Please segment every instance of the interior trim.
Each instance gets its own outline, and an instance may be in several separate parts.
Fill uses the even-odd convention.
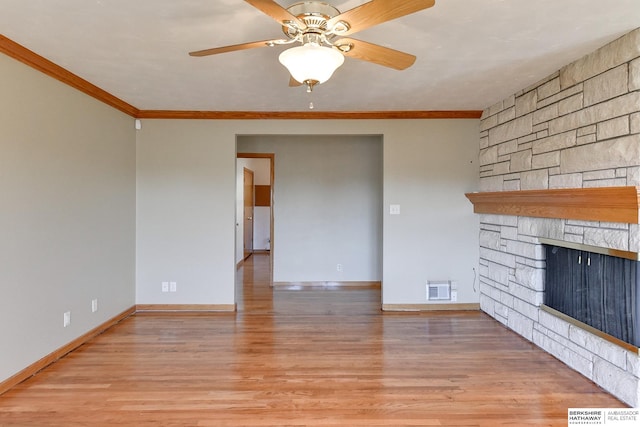
[[[237,153],[236,157],[239,158],[248,158],[261,159],[259,158],[266,159],[270,159],[273,161],[275,158],[275,153]]]
[[[283,112],[235,111],[185,111],[163,110],[141,110],[136,117],[142,119],[198,119],[221,120],[327,120],[344,119],[353,120],[374,119],[378,120],[385,119],[479,119],[483,112],[476,110],[446,111],[370,111],[360,112],[338,111],[293,111]]]
[[[429,311],[476,311],[480,310],[480,303],[456,303],[452,304],[448,303],[441,303],[435,304],[426,303],[424,304],[382,304],[382,310],[386,312],[406,312]]]
[[[79,347],[91,339],[105,331],[121,321],[135,313],[137,307],[133,306],[96,327],[54,351],[32,364],[28,366],[16,374],[0,383],[0,395],[4,393],[13,387],[32,376],[38,372]]]
[[[291,290],[299,288],[354,288],[379,289],[381,288],[381,281],[310,281],[308,282],[273,282],[273,287],[283,289],[287,289]]]
[[[637,252],[633,252],[615,249],[584,244],[540,237],[538,239],[541,244],[556,246],[566,248],[584,251],[626,259],[636,261],[640,261],[640,254]]]
[[[633,345],[623,341],[615,337],[597,329],[563,313],[543,304],[539,307],[544,311],[569,323],[572,325],[587,331],[611,343],[623,348],[628,351],[640,355],[640,349]]]
[[[639,224],[640,187],[630,186],[618,187],[580,188],[514,191],[466,193],[466,197],[473,203],[475,213],[486,214],[511,215],[549,218]]]
[[[133,106],[67,70],[21,45],[0,34],[0,52],[5,54],[49,76],[90,96],[135,118],[139,110]]]
[[[136,312],[182,312],[180,313],[189,312],[236,312],[236,304],[140,304],[136,306]]]

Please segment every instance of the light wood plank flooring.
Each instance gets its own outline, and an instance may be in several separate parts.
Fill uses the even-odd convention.
[[[272,290],[268,285],[268,256],[253,256],[238,272],[245,285],[238,290],[239,312],[234,314],[136,314],[0,397],[0,426],[401,426],[566,426],[568,407],[626,407],[622,403],[571,369],[482,313],[478,312],[407,314],[380,313],[380,290],[371,289],[297,289]]]

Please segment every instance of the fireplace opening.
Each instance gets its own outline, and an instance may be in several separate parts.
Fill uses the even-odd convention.
[[[640,272],[640,263],[637,258],[637,254],[582,245],[566,244],[572,247],[565,247],[543,242],[546,250],[546,260],[544,305],[616,339],[636,347],[640,347],[640,290],[639,286]]]

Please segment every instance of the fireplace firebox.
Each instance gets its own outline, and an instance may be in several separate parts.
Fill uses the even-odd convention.
[[[543,241],[546,251],[546,264],[544,305],[634,347],[640,347],[640,263],[635,253],[616,251],[591,246],[552,241]]]

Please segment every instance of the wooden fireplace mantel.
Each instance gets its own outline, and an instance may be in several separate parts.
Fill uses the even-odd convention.
[[[488,192],[468,193],[464,194],[474,204],[474,213],[511,215],[550,218],[554,218],[639,224],[640,187],[630,186],[620,187],[583,188]]]

